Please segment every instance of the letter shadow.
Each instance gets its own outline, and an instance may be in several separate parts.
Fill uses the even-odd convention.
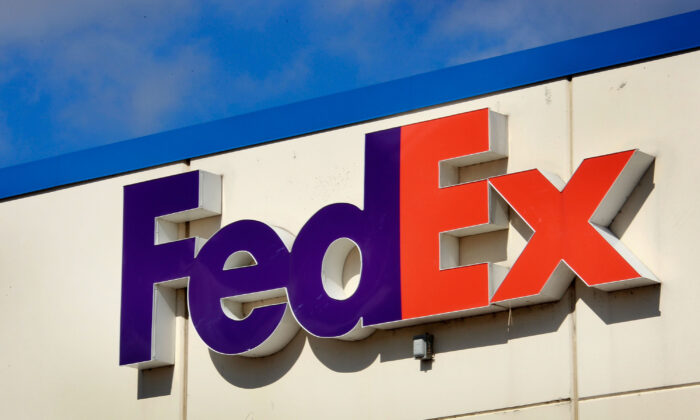
[[[513,309],[511,313],[506,310],[479,316],[458,319],[389,330],[378,330],[366,339],[355,342],[309,337],[309,344],[316,357],[327,367],[337,372],[356,372],[367,368],[378,359],[380,363],[413,358],[412,349],[413,336],[427,332],[434,335],[435,360],[416,362],[416,368],[426,372],[431,371],[433,363],[439,363],[440,353],[507,343],[511,339],[556,332],[572,310],[571,292],[567,292],[560,301]]]
[[[304,347],[306,334],[301,329],[290,343],[280,351],[270,356],[257,358],[223,355],[209,350],[210,357],[215,367],[221,376],[232,385],[242,388],[251,389],[266,386],[275,382],[284,376],[292,367],[299,357]]]
[[[576,279],[559,301],[523,307],[477,316],[387,330],[378,330],[365,340],[351,341],[313,337],[301,330],[287,347],[279,352],[265,358],[251,358],[221,355],[210,350],[210,357],[218,372],[232,385],[249,389],[262,387],[275,382],[285,375],[297,361],[307,340],[315,357],[328,368],[339,373],[349,373],[362,371],[377,362],[382,363],[412,358],[412,336],[427,332],[434,335],[435,360],[416,362],[416,368],[428,374],[434,363],[440,363],[440,353],[504,344],[510,340],[557,332],[574,309],[574,300],[582,299],[607,324],[659,316],[659,285],[650,286],[613,292],[606,292],[591,288]]]
[[[137,399],[144,399],[169,395],[171,394],[174,371],[174,366],[166,366],[162,367],[142,370],[138,370]]]
[[[660,316],[660,297],[661,285],[658,284],[611,292],[601,291],[587,286],[580,281],[577,281],[577,295],[602,320],[608,325],[618,323],[635,320]]]
[[[630,194],[609,227],[612,232],[620,238],[625,233],[655,187],[654,179],[655,163],[654,159],[640,179],[637,185]]]
[[[355,342],[309,337],[309,344],[316,357],[327,367],[337,372],[356,372],[367,368],[379,358],[380,363],[412,358],[412,337],[427,332],[435,336],[434,348],[436,356],[434,360],[417,363],[417,368],[425,372],[431,371],[433,363],[439,363],[440,353],[504,344],[510,340],[556,332],[573,309],[572,299],[581,299],[607,324],[659,316],[659,285],[655,285],[613,292],[606,292],[588,287],[577,279],[559,301],[517,308],[484,315],[389,330],[378,330],[367,339]]]

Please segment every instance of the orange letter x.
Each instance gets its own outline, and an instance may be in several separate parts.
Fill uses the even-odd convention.
[[[654,277],[619,241],[607,228],[653,159],[637,150],[632,150],[584,160],[564,189],[560,191],[537,169],[491,178],[490,184],[535,232],[490,301],[515,306],[559,299],[572,280],[572,271],[589,286],[610,290],[637,286],[657,282]]]

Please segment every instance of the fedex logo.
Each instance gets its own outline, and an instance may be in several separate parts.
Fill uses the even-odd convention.
[[[367,134],[365,140],[364,204],[362,208],[346,203],[329,204],[310,217],[297,236],[255,220],[240,220],[223,227],[209,241],[193,238],[178,240],[176,224],[221,213],[221,177],[200,170],[125,186],[120,364],[144,367],[173,364],[173,289],[187,286],[189,311],[196,332],[211,349],[227,355],[264,356],[282,349],[301,327],[315,336],[354,340],[368,336],[373,330],[471,315],[559,299],[576,274],[589,286],[608,291],[653,283],[658,281],[607,228],[653,159],[635,149],[584,160],[567,184],[536,169],[460,183],[459,168],[507,157],[507,117],[485,109]],[[509,209],[534,231],[520,255],[509,269],[487,261],[460,267],[458,238],[509,228]],[[349,286],[344,283],[343,269],[352,257],[359,263],[359,280]],[[258,301],[258,306],[247,314],[244,307]]]

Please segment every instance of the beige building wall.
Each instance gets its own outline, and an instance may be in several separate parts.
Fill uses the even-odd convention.
[[[0,309],[0,357],[0,400],[5,418],[186,418],[190,419],[343,418],[395,419],[472,417],[488,419],[599,418],[691,418],[699,411],[700,329],[695,327],[700,288],[692,269],[700,212],[700,190],[695,186],[700,120],[694,116],[700,108],[700,52],[692,52],[523,88],[315,134],[81,184],[0,202]],[[385,331],[356,342],[314,338],[301,331],[281,353],[258,359],[219,356],[208,350],[186,318],[184,292],[180,293],[175,366],[142,371],[118,366],[121,271],[122,186],[197,168],[223,175],[223,216],[190,222],[189,233],[208,237],[224,224],[250,217],[295,233],[321,207],[338,201],[362,205],[365,133],[487,107],[508,116],[509,144],[508,172],[538,168],[567,180],[583,158],[637,148],[657,158],[611,227],[623,241],[659,278],[663,284],[606,294],[575,281],[560,301],[475,317]],[[411,355],[411,336],[427,331],[435,335],[435,361],[417,362]],[[500,238],[507,264],[515,259],[525,243],[514,228]],[[493,242],[483,236],[482,247]],[[465,246],[480,245],[472,239]]]

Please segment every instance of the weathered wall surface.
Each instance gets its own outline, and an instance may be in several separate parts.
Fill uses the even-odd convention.
[[[700,213],[700,189],[696,188],[700,98],[700,52],[692,52],[524,88],[357,125],[143,171],[0,202],[0,272],[1,344],[0,385],[4,416],[11,418],[377,418],[428,418],[474,414],[478,418],[659,418],[690,415],[698,411],[700,331],[695,325],[700,287],[692,270]],[[258,359],[219,356],[209,351],[185,316],[185,293],[179,293],[180,315],[177,325],[177,361],[175,367],[141,371],[118,366],[123,185],[195,169],[223,174],[223,216],[190,222],[189,234],[208,237],[222,225],[250,217],[295,233],[319,208],[337,201],[363,205],[364,135],[371,132],[487,107],[508,116],[509,142],[508,172],[537,168],[568,179],[583,158],[637,148],[657,158],[611,227],[663,284],[610,293],[589,289],[577,279],[559,302],[516,309],[505,312],[380,332],[356,343],[314,338],[302,331],[281,353]],[[436,357],[431,364],[412,359],[411,337],[425,331],[435,335]],[[525,243],[513,228],[507,233],[507,261],[513,261]]]

